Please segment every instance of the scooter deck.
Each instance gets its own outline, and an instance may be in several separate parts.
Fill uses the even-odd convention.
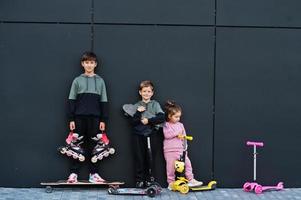
[[[47,186],[45,188],[45,190],[47,193],[51,193],[53,189],[52,187],[58,187],[60,186],[65,187],[86,186],[106,186],[106,185],[113,188],[118,188],[119,186],[124,184],[124,182],[113,181],[109,181],[97,183],[92,183],[86,180],[80,180],[76,183],[69,183],[65,180],[60,180],[56,182],[43,182],[39,183],[43,186]]]
[[[155,187],[149,186],[151,187],[145,188],[112,188],[112,187],[108,189],[108,193],[114,195],[146,195],[150,197],[153,197],[161,193],[162,189],[163,188]]]
[[[217,182],[215,181],[211,181],[207,184],[209,185],[207,185],[196,187],[192,187],[188,188],[191,189],[189,190],[193,192],[202,191],[214,190],[216,188]]]

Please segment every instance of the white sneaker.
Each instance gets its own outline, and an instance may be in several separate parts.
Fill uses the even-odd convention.
[[[195,180],[196,179],[193,179],[189,181],[188,184],[189,187],[193,187],[202,186],[203,184],[203,182]]]
[[[74,173],[71,173],[68,178],[67,183],[76,183],[79,181],[77,179],[78,175]]]
[[[93,173],[95,174],[89,174],[89,182],[92,183],[101,183],[106,181],[100,177],[98,173]]]
[[[167,188],[168,190],[172,191],[172,186],[173,182],[169,183],[169,184]]]

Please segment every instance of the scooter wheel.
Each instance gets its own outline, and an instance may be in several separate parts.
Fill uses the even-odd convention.
[[[247,182],[243,185],[243,188],[245,192],[249,192],[253,190],[252,185],[251,183]]]
[[[263,190],[262,186],[260,185],[256,185],[255,188],[255,193],[257,194],[261,194]]]
[[[179,192],[183,194],[187,194],[189,191],[189,186],[186,184],[184,184],[180,186],[179,191]]]
[[[154,187],[151,187],[147,188],[146,192],[149,197],[155,197],[156,193],[156,188]]]

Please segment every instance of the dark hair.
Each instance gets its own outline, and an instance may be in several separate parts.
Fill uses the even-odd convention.
[[[152,90],[154,90],[154,86],[152,82],[149,80],[144,80],[146,81],[142,81],[139,86],[139,90],[141,90],[145,87],[151,87]]]
[[[165,107],[166,117],[166,121],[170,120],[169,119],[169,116],[171,116],[177,113],[178,112],[182,112],[182,111],[181,107],[174,102],[175,101],[168,100],[167,102],[166,100]]]
[[[84,52],[81,58],[81,62],[89,60],[90,61],[91,60],[96,62],[97,64],[98,60],[96,54],[90,51],[85,51],[87,52]]]

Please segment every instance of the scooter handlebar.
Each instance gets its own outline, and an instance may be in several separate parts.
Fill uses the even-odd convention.
[[[264,145],[264,143],[262,142],[257,142],[247,141],[246,145],[247,143],[247,146],[256,146],[263,147]]]

